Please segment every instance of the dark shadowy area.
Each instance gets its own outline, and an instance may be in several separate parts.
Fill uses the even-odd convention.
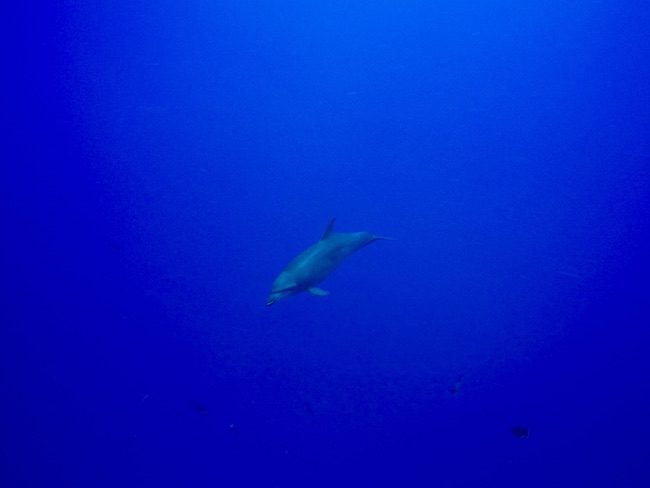
[[[194,400],[193,399],[190,403],[191,407],[200,415],[208,415],[208,411],[207,407],[203,404]]]
[[[511,431],[513,436],[520,439],[526,439],[529,437],[530,433],[528,427],[522,426],[523,425],[520,425],[512,427]]]

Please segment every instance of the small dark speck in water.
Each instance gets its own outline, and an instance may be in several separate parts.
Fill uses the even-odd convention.
[[[193,401],[190,401],[190,404],[197,413],[204,416],[208,414],[208,411],[205,405],[195,400],[191,400]]]
[[[519,425],[517,426],[512,427],[511,431],[513,436],[520,439],[525,439],[529,437],[529,431],[528,427],[527,427]]]

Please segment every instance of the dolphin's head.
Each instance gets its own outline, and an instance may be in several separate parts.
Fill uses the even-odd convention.
[[[293,295],[298,292],[294,289],[286,290],[272,291],[267,298],[266,302],[266,306],[271,306],[276,302],[283,299]]]
[[[278,301],[298,293],[298,288],[294,280],[290,277],[288,273],[284,272],[277,277],[272,286],[272,290],[266,301],[266,305],[270,306]]]

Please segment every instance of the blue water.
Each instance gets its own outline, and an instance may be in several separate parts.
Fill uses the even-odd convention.
[[[0,487],[244,486],[619,487],[650,487],[650,282],[650,3],[609,1],[248,1],[130,2],[119,0],[15,5],[6,17],[3,99],[2,253],[3,302],[0,317]],[[396,238],[361,249],[322,284],[330,296],[299,295],[265,308],[272,280],[295,255],[316,241],[334,216],[338,232],[367,231]]]

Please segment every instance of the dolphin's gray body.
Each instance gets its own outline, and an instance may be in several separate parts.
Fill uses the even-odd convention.
[[[329,223],[321,239],[291,261],[275,280],[270,294],[265,305],[269,306],[277,301],[304,291],[310,291],[313,295],[323,296],[328,295],[328,292],[317,287],[345,258],[365,246],[375,241],[389,238],[374,235],[367,232],[345,233],[333,233],[334,218]]]

